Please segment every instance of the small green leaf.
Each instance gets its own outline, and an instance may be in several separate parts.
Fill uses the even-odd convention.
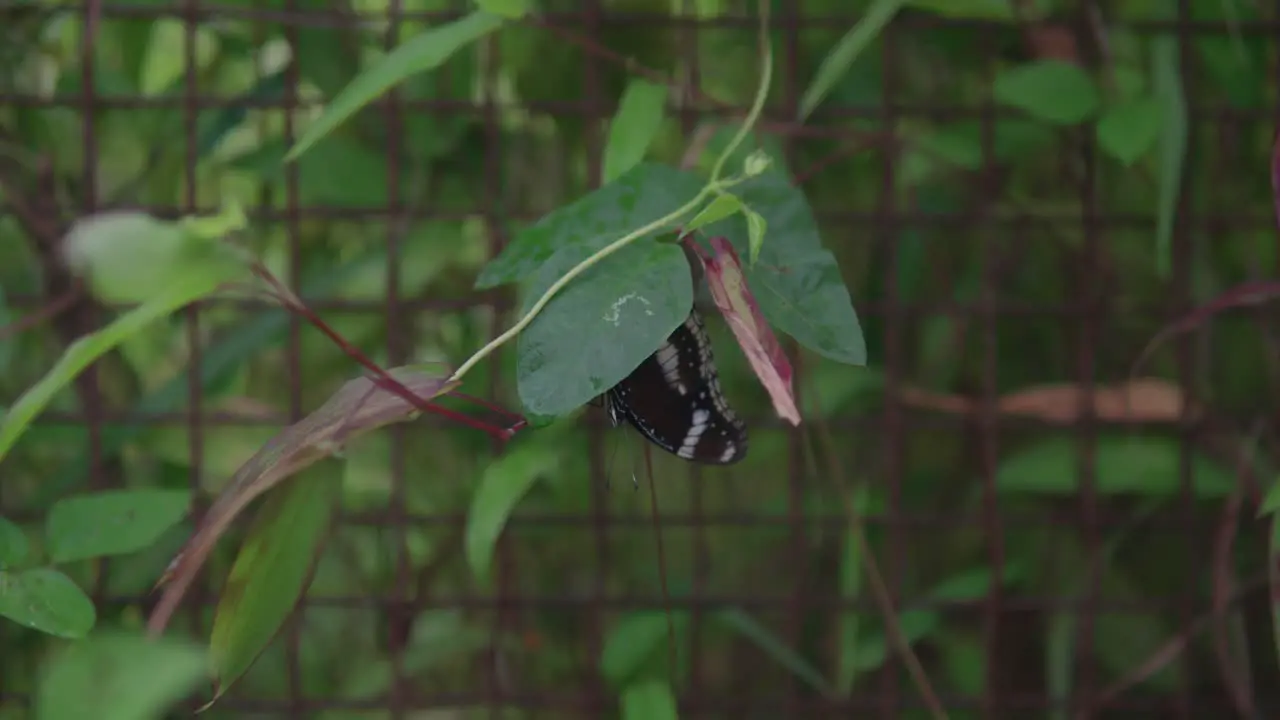
[[[603,182],[609,182],[619,177],[641,162],[657,134],[664,118],[665,103],[668,91],[666,87],[640,79],[635,79],[630,82],[621,99],[619,107],[610,125],[603,163]]]
[[[1268,490],[1262,501],[1256,514],[1260,518],[1275,513],[1280,507],[1280,481],[1273,481],[1272,485]]]
[[[0,517],[0,569],[16,565],[24,561],[29,553],[29,544],[25,534],[21,528],[7,519]]]
[[[559,452],[548,442],[521,444],[492,461],[486,469],[473,497],[467,520],[465,544],[467,560],[475,576],[482,580],[487,578],[494,548],[511,513],[539,477],[554,469],[559,464]]]
[[[140,212],[114,211],[86,218],[76,223],[67,234],[64,245],[68,266],[79,275],[85,276],[95,296],[102,300],[115,303],[134,303],[145,302],[160,295],[178,283],[215,287],[238,275],[247,274],[247,266],[236,252],[218,238],[202,237],[186,231],[183,222],[200,228],[202,220],[189,220],[178,222],[162,221]],[[234,216],[229,217],[219,216],[224,228],[237,229]],[[239,227],[243,227],[244,218],[241,213]]]
[[[930,634],[940,625],[941,621],[937,611],[908,610],[889,620],[897,623],[898,631],[910,646]],[[874,633],[868,633],[861,643],[855,663],[857,669],[861,672],[873,671],[884,664],[889,655],[889,647],[897,643],[886,643],[886,633],[881,629]]]
[[[1167,497],[1181,492],[1182,447],[1176,442],[1165,437],[1098,437],[1094,447],[1094,480],[1097,491],[1103,494],[1130,494]],[[1075,495],[1080,489],[1079,446],[1072,438],[1053,438],[1030,446],[1004,459],[997,473],[996,484],[1000,492],[1008,494],[1023,493],[1042,495]],[[1234,477],[1214,462],[1197,453],[1192,457],[1192,489],[1199,497],[1214,498],[1228,495],[1235,483]]]
[[[950,602],[968,602],[981,599],[990,594],[993,573],[989,567],[981,567],[954,575],[935,586],[930,592],[930,597],[936,600]],[[1001,584],[1005,585],[1020,577],[1019,566],[1007,561],[1002,577],[997,581]]]
[[[826,680],[819,671],[799,653],[790,647],[753,617],[737,608],[731,608],[716,613],[714,617],[717,622],[742,635],[753,642],[778,664],[822,694],[829,694],[829,688]]]
[[[177,19],[159,18],[151,22],[151,32],[145,55],[140,65],[141,69],[140,89],[143,94],[150,96],[158,95],[169,89],[173,83],[183,77],[187,66],[187,38],[188,28],[185,22]],[[194,52],[196,72],[204,71],[216,58],[219,48],[219,36],[208,26],[194,28]]]
[[[1097,112],[1100,102],[1100,95],[1092,78],[1076,64],[1055,60],[1044,60],[1023,64],[1005,71],[996,78],[993,85],[993,95],[998,102],[1021,110],[1039,119],[1056,124],[1071,125],[1085,121]]]
[[[50,510],[46,526],[47,547],[51,560],[57,564],[90,558],[131,553],[148,547],[186,515],[190,498],[188,490],[110,490],[66,498],[57,502]]]
[[[285,162],[291,162],[369,103],[392,87],[411,76],[440,66],[462,48],[498,29],[505,22],[504,18],[480,10],[458,20],[428,30],[399,45],[372,67],[364,71],[348,84],[329,105],[318,119],[306,129],[303,135],[285,157]]]
[[[98,633],[86,640],[69,645],[54,658],[46,669],[40,682],[36,710],[37,720],[141,720],[161,717],[202,682],[207,669],[203,649],[187,642],[167,638],[151,639],[118,633]]]
[[[757,263],[764,240],[768,222],[760,214],[749,208],[744,208],[744,215],[747,221],[749,254],[749,265],[753,266]]]
[[[857,59],[878,36],[905,4],[905,0],[873,0],[860,19],[839,41],[823,60],[816,75],[801,99],[799,120],[806,120],[852,66]]]
[[[93,627],[96,621],[96,613],[93,603],[70,578],[53,568],[35,568],[19,572],[0,571],[0,614],[21,625],[52,635],[69,638],[83,638]]]
[[[667,682],[656,680],[648,680],[628,686],[623,692],[621,702],[623,720],[677,720],[679,716],[675,697]]]
[[[670,637],[670,626],[665,611],[634,612],[622,618],[612,629],[606,639],[600,660],[601,674],[617,687],[631,681],[650,659],[669,642],[679,640]],[[671,624],[678,624],[678,632],[683,629],[686,618],[682,616],[671,618]]]
[[[719,194],[682,227],[683,233],[691,233],[701,228],[729,217],[743,210],[743,206],[741,202],[736,196],[726,192]]]
[[[476,6],[481,10],[502,18],[514,20],[522,18],[532,11],[531,0],[475,0]]]
[[[1131,165],[1149,151],[1160,137],[1164,118],[1163,104],[1154,97],[1142,97],[1119,104],[1109,109],[1097,123],[1097,137],[1100,145],[1106,152],[1126,166]]]
[[[335,463],[326,463],[312,469],[313,476],[297,479],[266,499],[241,547],[228,577],[216,610],[210,638],[210,663],[216,679],[218,697],[246,671],[282,626],[306,587],[317,554],[340,496],[342,471]]]

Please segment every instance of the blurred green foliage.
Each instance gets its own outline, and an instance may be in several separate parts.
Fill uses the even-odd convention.
[[[1194,18],[1219,23],[1178,38],[1152,32],[1148,23],[1177,17],[1173,0],[1120,0],[1076,39],[1082,64],[1051,56],[1015,17],[1071,25],[1078,2],[806,0],[797,30],[785,2],[773,3],[775,63],[763,133],[750,139],[795,179],[817,220],[811,234],[768,212],[761,265],[778,270],[794,236],[831,252],[858,311],[869,367],[849,367],[837,353],[796,353],[804,426],[783,429],[722,327],[712,327],[725,393],[751,422],[751,456],[730,471],[699,470],[655,453],[650,474],[637,438],[576,420],[529,432],[497,462],[484,435],[431,418],[355,441],[331,467],[344,510],[311,570],[307,607],[278,635],[246,625],[214,634],[238,680],[205,716],[242,718],[244,697],[281,716],[291,696],[370,703],[405,689],[459,696],[458,717],[487,714],[477,698],[492,689],[575,695],[596,675],[615,691],[621,717],[669,718],[689,683],[766,706],[788,694],[865,697],[900,667],[893,636],[910,641],[936,690],[949,697],[1001,692],[1072,697],[1088,664],[1095,690],[1123,681],[1208,609],[1221,570],[1247,586],[1266,570],[1270,532],[1243,520],[1225,568],[1211,567],[1214,531],[1244,472],[1271,481],[1264,453],[1246,454],[1246,425],[1272,413],[1272,342],[1256,322],[1230,317],[1159,350],[1142,373],[1186,382],[1217,425],[1210,437],[1184,438],[1173,417],[1149,427],[1104,421],[1088,441],[1054,423],[1002,422],[996,434],[917,403],[904,387],[952,400],[1080,382],[1123,383],[1146,342],[1180,310],[1276,266],[1268,161],[1276,92],[1266,73],[1275,44],[1250,24],[1275,19],[1245,0],[1190,0]],[[254,21],[250,6],[188,26],[176,8],[156,2],[157,17],[104,9],[92,47],[92,87],[85,89],[81,15],[33,3],[0,21],[0,92],[21,101],[0,105],[0,168],[7,180],[49,173],[66,226],[90,209],[76,204],[93,187],[96,208],[142,206],[166,215],[244,206],[251,224],[237,237],[351,343],[384,365],[437,360],[455,367],[515,320],[510,306],[470,305],[483,265],[539,219],[571,208],[603,179],[649,165],[677,166],[696,128],[694,95],[743,109],[755,91],[760,56],[743,1],[602,0],[599,25],[558,24],[570,0],[539,2],[549,20],[486,24],[452,54],[429,48],[391,107],[359,107],[290,165],[281,160],[355,77],[389,55],[387,3],[302,1],[301,9],[343,13],[296,26]],[[66,383],[0,466],[0,613],[17,622],[0,624],[0,718],[28,716],[20,697],[38,698],[35,718],[75,717],[65,700],[93,685],[121,718],[144,717],[198,686],[199,647],[137,644],[144,597],[192,529],[169,499],[213,492],[283,424],[320,404],[359,369],[327,339],[275,308],[209,300],[193,327],[179,314],[138,329],[97,366],[104,401],[118,412],[182,413],[197,385],[203,409],[240,418],[200,422],[198,444],[183,425],[114,422],[97,437],[64,417],[81,403]],[[0,326],[36,310],[47,279],[39,238],[14,213],[0,217]],[[1226,694],[1211,636],[1192,633],[1182,652],[1133,688],[1162,718],[1183,693]],[[0,340],[0,414],[53,367],[68,345],[57,318]],[[1265,614],[1232,605],[1222,632],[1255,678],[1273,678],[1277,665]],[[511,343],[471,371],[461,390],[517,409],[517,346]],[[899,602],[894,617],[878,611],[846,506],[851,497],[865,517],[867,539]],[[112,501],[87,485],[91,442],[102,475],[136,504],[73,522],[76,503]],[[656,121],[636,73],[599,55],[602,47],[675,80]],[[247,562],[238,530],[208,563],[206,598]],[[665,614],[648,493],[629,490],[632,475],[654,482],[663,515],[663,569],[673,611]],[[298,575],[273,575],[255,574],[265,614],[279,617]],[[623,138],[646,136],[641,158],[609,138],[620,105],[642,113]],[[208,645],[214,607],[191,604],[192,621],[173,628]],[[446,21],[413,19],[395,27],[398,43],[433,36]],[[107,516],[124,523],[110,545],[84,550]],[[405,0],[406,14],[459,9],[441,0]],[[726,141],[723,129],[696,160],[703,173]],[[99,97],[87,148],[81,96]],[[215,102],[183,106],[190,81]],[[0,190],[7,206],[31,201],[8,182]],[[326,710],[323,718],[369,717],[363,710]],[[813,133],[777,133],[799,116]],[[88,152],[97,154],[95,181],[83,177]],[[514,16],[523,3],[481,4]],[[1001,604],[974,612],[998,586]],[[949,716],[980,717],[966,702]],[[653,14],[692,14],[679,24]]]

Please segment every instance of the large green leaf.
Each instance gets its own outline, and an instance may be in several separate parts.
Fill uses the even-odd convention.
[[[553,277],[558,277],[605,246],[635,230],[672,213],[693,199],[704,185],[694,174],[653,163],[641,163],[611,182],[573,202],[550,213],[522,232],[481,272],[476,284],[478,288],[489,288],[504,284],[527,281],[545,265],[551,263],[546,272]]]
[[[679,246],[643,238],[608,257],[576,279],[558,294],[518,338],[518,394],[525,408],[534,416],[560,416],[576,409],[624,379],[687,318],[693,303],[693,289],[688,260]],[[531,283],[522,313],[558,278],[560,265],[554,256]]]

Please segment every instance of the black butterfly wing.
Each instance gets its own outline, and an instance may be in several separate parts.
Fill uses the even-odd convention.
[[[615,423],[628,422],[654,444],[686,460],[712,464],[730,464],[742,459],[748,450],[746,428],[729,406],[721,391],[711,346],[699,313],[694,309],[687,318],[652,355],[647,358],[626,378],[607,393],[609,411]]]

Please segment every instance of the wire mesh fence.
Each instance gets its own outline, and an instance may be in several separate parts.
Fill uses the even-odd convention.
[[[722,323],[711,324],[725,390],[751,429],[751,455],[739,466],[707,469],[653,454],[590,407],[580,421],[529,432],[507,447],[431,416],[362,439],[337,464],[343,507],[312,569],[309,590],[262,655],[205,714],[221,717],[646,717],[637,677],[670,682],[683,717],[932,717],[915,664],[949,717],[1267,717],[1280,707],[1267,575],[1269,522],[1257,516],[1275,442],[1276,335],[1266,306],[1230,314],[1163,341],[1134,373],[1150,340],[1213,296],[1267,276],[1277,257],[1268,164],[1276,114],[1277,8],[1246,1],[892,3],[807,0],[771,4],[772,85],[756,141],[801,187],[848,286],[868,343],[868,366],[852,368],[789,345],[804,423],[795,429],[777,420]],[[514,292],[472,288],[477,271],[530,223],[601,185],[609,127],[630,80],[663,77],[671,90],[649,157],[671,164],[706,161],[706,124],[739,122],[760,78],[754,2],[550,2],[392,90],[292,164],[280,160],[360,71],[413,35],[464,17],[473,7],[426,0],[187,2],[0,3],[0,148],[0,308],[14,322],[0,339],[5,406],[49,367],[65,347],[118,312],[78,284],[59,252],[73,220],[122,207],[169,218],[242,204],[250,225],[238,238],[346,340],[386,367],[431,359],[455,366],[518,318]],[[48,410],[0,467],[0,514],[31,530],[59,497],[91,489],[188,487],[197,518],[237,468],[281,427],[302,417],[360,369],[304,321],[265,302],[220,297],[200,302],[103,358]],[[194,526],[187,520],[140,553],[66,566],[105,622],[136,628],[155,601],[150,589]],[[9,623],[0,627],[0,715],[27,717],[49,641]],[[171,631],[206,642],[241,535],[231,534],[201,574]],[[475,521],[477,485],[487,476],[523,488],[488,557]],[[462,390],[516,409],[516,352],[504,350],[469,376]],[[811,90],[830,66],[838,76],[805,122]],[[857,57],[829,59],[856,26]]]

